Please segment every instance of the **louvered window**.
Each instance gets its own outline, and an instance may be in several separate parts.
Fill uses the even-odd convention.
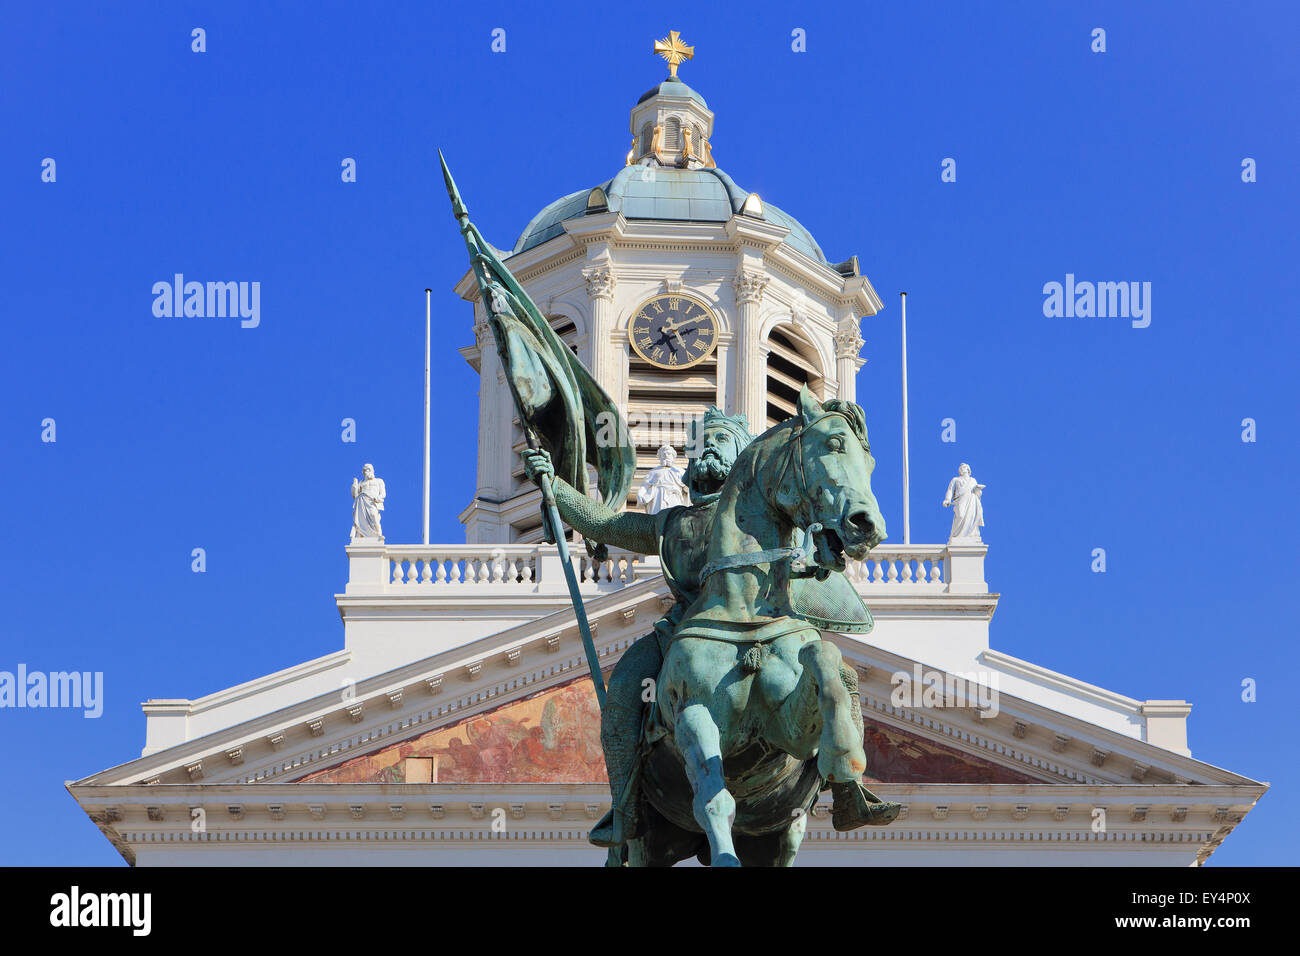
[[[784,325],[774,329],[768,339],[769,352],[767,362],[767,427],[780,423],[797,414],[797,397],[802,386],[806,384],[818,400],[824,400],[824,381],[816,348],[802,332],[792,326]]]
[[[675,118],[669,118],[664,125],[663,150],[668,151],[679,150],[681,147],[681,128],[680,121]]]

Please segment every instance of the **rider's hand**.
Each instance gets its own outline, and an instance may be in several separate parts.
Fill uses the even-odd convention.
[[[521,451],[526,478],[530,480],[536,480],[539,474],[554,476],[554,469],[549,455],[545,450],[528,448]]]

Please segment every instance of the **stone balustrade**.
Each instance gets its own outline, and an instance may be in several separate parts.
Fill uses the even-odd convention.
[[[519,592],[560,592],[567,589],[555,546],[543,544],[455,544],[401,545],[363,542],[349,546],[350,572],[348,594],[360,591],[400,594],[454,588],[490,591],[504,588]],[[875,548],[863,561],[848,560],[845,574],[863,594],[988,593],[983,576],[983,562],[987,548],[982,544],[922,544],[900,545],[885,543]],[[610,591],[659,574],[659,558],[615,551],[603,562],[594,562],[581,546],[572,547],[575,569],[584,590]]]
[[[400,594],[456,588],[485,590],[510,589],[517,592],[565,591],[566,583],[555,546],[543,544],[447,544],[407,545],[361,542],[348,546],[350,570],[347,594],[363,591]],[[576,574],[585,589],[612,590],[659,573],[657,558],[613,550],[605,561],[595,562],[580,545],[571,549]]]
[[[946,546],[938,544],[901,545],[897,546],[882,544],[873,549],[863,561],[848,560],[845,574],[859,588],[887,585],[911,586],[941,591],[946,587],[945,568]]]
[[[538,579],[538,556],[536,546],[438,545],[424,546],[396,545],[385,548],[384,558],[390,563],[389,583],[395,586],[444,585],[490,585],[531,584]]]

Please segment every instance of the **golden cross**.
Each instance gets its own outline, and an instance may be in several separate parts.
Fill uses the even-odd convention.
[[[671,78],[676,78],[679,64],[685,60],[693,59],[694,47],[686,44],[680,40],[679,31],[670,31],[669,36],[654,43],[654,52],[666,60],[669,66]]]

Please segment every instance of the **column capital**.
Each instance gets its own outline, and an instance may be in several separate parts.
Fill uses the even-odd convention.
[[[751,269],[740,269],[733,280],[737,301],[742,304],[756,304],[761,302],[764,290],[770,281],[768,276],[759,271]]]
[[[843,326],[834,334],[834,342],[837,358],[844,358],[857,359],[864,342],[856,323]]]
[[[595,300],[604,300],[612,302],[617,283],[615,272],[607,265],[591,266],[581,272],[586,283],[588,298]]]

